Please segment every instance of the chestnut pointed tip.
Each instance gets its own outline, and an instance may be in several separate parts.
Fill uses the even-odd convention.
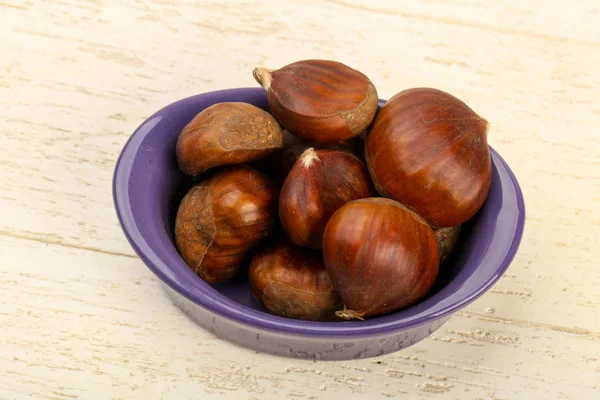
[[[262,67],[256,67],[253,71],[253,76],[257,82],[258,83],[266,90],[268,91],[270,88],[272,80],[272,78],[271,74],[273,70]]]
[[[299,158],[300,161],[305,168],[310,168],[315,162],[320,160],[318,156],[318,155],[313,147],[310,147],[303,152]]]
[[[484,128],[484,131],[486,135],[488,134],[491,128],[491,123],[487,120],[484,118],[482,118],[482,124]]]
[[[491,127],[491,123],[486,119],[482,117],[479,116],[479,120],[477,122],[477,126],[481,133],[483,137],[487,140]]]
[[[336,311],[335,315],[340,318],[344,319],[345,320],[364,320],[364,313],[361,313],[354,310],[348,309],[345,305],[343,310]]]

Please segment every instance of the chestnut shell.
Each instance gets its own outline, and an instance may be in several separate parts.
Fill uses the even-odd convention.
[[[245,165],[226,167],[192,186],[181,202],[176,215],[175,230],[176,245],[183,259],[201,278],[210,283],[223,282],[236,276],[249,257],[249,251],[259,244],[271,231],[276,217],[277,193],[271,180],[263,174]]]
[[[277,70],[258,68],[253,71],[255,79],[265,88],[271,112],[276,119],[283,127],[299,137],[319,142],[335,142],[360,135],[372,122],[378,107],[378,95],[375,87],[366,75],[339,62],[327,60],[301,60],[285,66]]]
[[[491,183],[491,159],[487,139],[488,122],[477,114],[463,102],[452,95],[436,89],[416,88],[403,91],[392,97],[379,111],[367,136],[365,146],[365,159],[376,188],[381,195],[394,199],[415,210],[434,227],[446,227],[458,225],[470,219],[482,206],[487,196]]]
[[[271,114],[251,104],[242,102],[222,102],[208,107],[196,115],[182,130],[178,138],[176,149],[176,154],[179,167],[185,173],[193,176],[198,175],[212,168],[220,166],[244,163],[260,159],[283,147],[283,136],[281,128]]]
[[[257,251],[250,264],[249,273],[249,279],[252,292],[256,299],[269,313],[285,317],[306,320],[335,320],[335,312],[344,304],[335,291],[323,263],[322,257],[319,252],[301,248],[294,245],[286,239],[281,239],[270,243]]]
[[[417,302],[429,292],[435,282],[439,267],[439,259],[438,246],[432,229],[423,218],[396,201],[384,198],[368,198],[349,202],[334,213],[327,225],[323,237],[323,255],[326,268],[336,290],[345,303],[345,309],[337,314],[348,319],[378,315],[401,309]]]
[[[461,234],[461,224],[456,226],[443,228],[438,228],[434,229],[434,233],[436,237],[438,244],[440,256],[440,263],[444,263],[452,256],[457,245]]]
[[[366,167],[358,157],[347,151],[324,149],[316,150],[309,148],[297,160],[287,176],[280,193],[279,204],[279,216],[282,226],[288,237],[294,244],[314,249],[320,249],[322,244],[322,238],[325,227],[329,219],[337,209],[352,200],[375,196],[375,192]]]

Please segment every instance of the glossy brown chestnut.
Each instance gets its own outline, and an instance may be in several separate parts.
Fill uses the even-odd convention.
[[[288,237],[294,244],[315,249],[321,249],[323,231],[329,219],[337,209],[352,200],[374,196],[375,192],[366,167],[358,157],[347,151],[324,149],[317,150],[310,148],[303,152],[290,171],[281,189],[279,203],[279,216],[282,226]]]
[[[301,248],[294,245],[285,238],[266,246],[258,251],[251,261],[249,272],[249,279],[253,295],[256,299],[269,313],[285,317],[306,320],[331,320],[335,318],[335,312],[344,304],[333,288],[319,252]]]
[[[415,210],[434,227],[447,227],[461,224],[471,218],[480,208],[486,199],[491,183],[491,161],[487,138],[488,122],[478,115],[463,102],[452,95],[436,89],[416,88],[401,92],[392,97],[380,110],[367,136],[365,146],[365,158],[376,188],[381,195],[394,199]]]
[[[345,309],[336,314],[342,318],[351,319],[388,313],[416,303],[428,293],[433,285],[437,276],[439,265],[438,245],[432,229],[423,218],[396,201],[384,198],[369,198],[351,201],[335,212],[327,224],[323,237],[323,254],[325,265],[334,287],[345,303]]]
[[[269,234],[273,226],[277,208],[277,193],[273,183],[263,174],[245,165],[227,167],[194,185],[184,197],[178,209],[175,227],[176,245],[185,262],[204,280],[211,283],[222,282],[234,277],[248,258],[248,252]]]
[[[443,228],[438,228],[434,229],[434,233],[436,237],[438,244],[440,256],[440,263],[443,263],[450,258],[454,251],[460,237],[461,231],[461,224],[456,226]]]
[[[341,63],[327,60],[303,60],[288,65],[278,70],[271,70],[257,67],[253,72],[255,79],[265,89],[271,112],[280,124],[292,133],[303,138],[319,142],[332,142],[347,139],[361,134],[372,122],[378,106],[378,98],[376,88],[367,76]]]
[[[266,156],[274,151],[283,147],[283,140],[281,128],[275,119],[267,112],[251,104],[240,102],[223,102],[210,106],[199,113],[184,127],[179,136],[176,147],[177,161],[182,171],[189,175],[198,175],[212,168],[219,166],[250,162]]]

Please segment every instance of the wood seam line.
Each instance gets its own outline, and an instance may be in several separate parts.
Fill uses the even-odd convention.
[[[41,243],[60,246],[70,248],[81,250],[94,252],[103,254],[112,255],[130,258],[140,258],[136,255],[102,249],[90,246],[85,246],[67,243],[62,242],[58,240],[51,240],[33,237],[27,235],[5,232],[7,231],[0,231],[0,236],[10,237],[25,240]]]

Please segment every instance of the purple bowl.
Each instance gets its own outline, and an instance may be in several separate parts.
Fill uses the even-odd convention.
[[[523,233],[525,214],[523,197],[515,176],[500,156],[492,148],[493,173],[492,184],[487,200],[477,215],[463,226],[459,249],[451,261],[441,270],[435,287],[427,298],[412,307],[387,315],[360,321],[336,322],[312,322],[283,318],[266,313],[252,297],[247,281],[239,280],[225,284],[211,285],[203,281],[185,264],[174,245],[173,232],[175,212],[189,181],[178,169],[175,157],[176,140],[180,131],[198,112],[215,103],[229,101],[247,102],[268,110],[265,92],[259,88],[242,88],[207,93],[183,99],[160,110],[143,122],[128,140],[116,164],[113,183],[114,202],[120,223],[129,242],[141,259],[161,280],[171,300],[201,326],[228,341],[263,352],[289,357],[328,360],[354,359],[378,356],[403,349],[420,341],[436,330],[456,311],[466,306],[487,291],[504,273],[515,256]]]

